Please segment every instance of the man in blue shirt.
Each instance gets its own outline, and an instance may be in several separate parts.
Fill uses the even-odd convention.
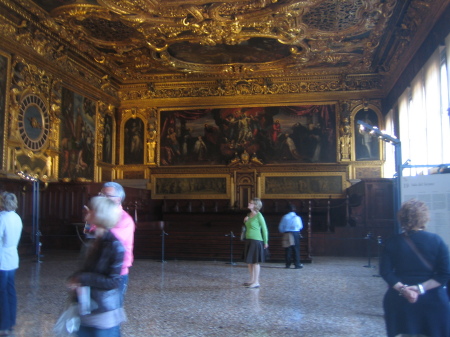
[[[286,268],[290,268],[292,261],[292,259],[296,270],[304,267],[300,262],[300,230],[304,227],[301,218],[295,213],[296,209],[294,204],[289,204],[289,213],[283,216],[280,222],[279,227],[279,231],[285,235],[289,236],[289,243],[283,245],[285,248],[285,256]]]

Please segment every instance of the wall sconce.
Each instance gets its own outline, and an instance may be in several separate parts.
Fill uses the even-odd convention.
[[[389,135],[385,133],[385,132],[378,129],[378,127],[368,124],[360,120],[359,119],[356,123],[360,125],[360,130],[363,131],[368,131],[370,134],[375,135],[380,139],[387,142],[393,144],[391,145],[396,145],[400,144],[400,140],[394,136]]]

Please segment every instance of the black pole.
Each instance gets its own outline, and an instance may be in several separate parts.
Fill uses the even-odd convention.
[[[379,236],[377,238],[378,262],[378,274],[373,275],[373,277],[379,277],[381,276],[380,269],[381,254],[382,242],[382,238],[383,237]]]
[[[399,142],[395,144],[395,154],[396,176],[394,179],[394,217],[395,221],[394,226],[394,234],[400,233],[401,229],[400,224],[396,216],[401,206],[401,184],[403,168],[402,163],[402,158],[401,143]]]
[[[233,240],[235,237],[234,233],[231,230],[230,234],[226,234],[225,236],[229,236],[230,238],[230,260],[229,264],[231,265],[235,265],[237,264],[233,262]]]
[[[369,232],[368,233],[364,239],[367,240],[367,248],[368,264],[363,267],[370,268],[372,267],[371,262],[371,246],[370,248],[371,242],[372,234],[373,233]]]
[[[28,174],[22,171],[16,172],[19,177],[32,183],[32,240],[34,247],[34,252],[36,256],[36,261],[40,264],[41,250],[42,245],[40,241],[41,234],[40,230],[39,221],[40,214],[39,213],[39,208],[40,204],[39,197],[39,179]]]
[[[41,237],[39,222],[39,182],[36,178],[34,181],[33,179],[33,193],[32,202],[33,200],[32,207],[33,214],[32,219],[32,224],[34,236],[34,241],[36,260],[39,264],[41,262],[40,258],[41,254],[41,248],[40,235]]]
[[[162,241],[162,253],[161,262],[163,263],[167,262],[165,260],[165,255],[164,257],[165,251],[165,236],[168,235],[163,229],[161,233]]]

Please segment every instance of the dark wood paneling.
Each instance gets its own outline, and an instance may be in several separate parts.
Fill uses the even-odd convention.
[[[311,261],[313,255],[346,256],[367,256],[368,241],[364,237],[371,233],[372,246],[379,236],[384,239],[393,232],[392,180],[387,179],[370,179],[349,188],[350,220],[346,216],[346,200],[335,199],[293,200],[263,200],[264,206],[262,212],[269,228],[269,248],[271,255],[271,261],[284,261],[284,250],[281,246],[281,236],[278,232],[278,224],[289,202],[296,204],[298,214],[302,217],[304,225],[301,247],[301,257],[304,262]],[[127,197],[123,207],[137,220],[134,253],[137,258],[149,258],[158,260],[162,259],[162,244],[161,229],[154,224],[160,221],[165,221],[165,259],[196,259],[229,261],[231,257],[230,240],[229,234],[234,233],[232,259],[239,262],[242,258],[243,244],[239,239],[243,219],[248,210],[231,208],[227,200],[152,200],[148,190],[125,187]],[[78,250],[82,247],[75,223],[82,223],[82,208],[92,196],[97,195],[101,188],[101,183],[50,183],[40,186],[40,223],[42,248],[45,255],[45,250],[62,249]],[[19,200],[18,212],[25,224],[21,244],[21,252],[34,253],[32,226],[32,184],[22,180],[7,180],[0,180],[0,189],[15,192]]]
[[[242,260],[242,255],[244,244],[239,237],[243,223],[243,219],[246,215],[246,211],[236,211],[236,212],[174,213],[163,213],[163,220],[166,226],[165,231],[168,235],[165,238],[165,259],[223,260],[231,260],[231,255],[234,261]],[[160,259],[162,254],[162,242],[161,231],[144,223],[139,223],[137,227],[135,246],[135,257],[146,257]],[[281,235],[278,231],[278,225],[283,213],[265,213],[264,215],[269,231],[269,248],[271,261],[284,261],[284,250],[281,245]],[[305,227],[302,232],[303,238],[301,244],[301,257],[303,262],[310,262],[308,239],[307,223],[305,219]],[[232,240],[233,252],[231,254],[231,246],[230,237],[231,233],[236,237]]]
[[[395,227],[395,218],[393,204],[393,179],[365,179],[347,189],[350,205],[350,214],[352,225],[361,228],[375,237],[381,236],[384,239],[393,234]]]
[[[77,250],[81,248],[81,241],[79,237],[81,230],[78,225],[78,234],[76,224],[83,223],[83,206],[87,204],[90,198],[97,195],[101,189],[102,183],[49,183],[45,188],[41,190],[41,203],[40,226],[42,234],[41,240],[43,251],[54,249],[66,249]],[[148,214],[151,209],[149,206],[150,196],[150,191],[125,187],[126,197],[123,207],[134,218],[145,221],[149,218]]]

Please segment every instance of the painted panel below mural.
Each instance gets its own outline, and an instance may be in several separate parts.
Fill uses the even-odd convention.
[[[63,179],[78,180],[94,180],[94,166],[95,150],[94,146],[95,142],[95,119],[96,107],[94,101],[71,91],[63,87],[62,92],[61,125],[60,130],[60,148],[61,150],[59,172],[59,177]]]
[[[195,199],[211,199],[230,198],[230,180],[228,175],[206,175],[195,177],[188,175],[178,174],[180,175],[168,175],[152,176],[152,190],[153,198],[158,199],[165,198],[172,199],[176,198]]]
[[[165,111],[161,111],[160,136],[160,165],[225,165],[230,163],[232,159],[246,152],[251,156],[255,156],[265,164],[276,163],[331,163],[336,162],[336,114],[334,105],[310,105],[302,106],[254,107]]]
[[[331,196],[336,197],[341,197],[343,192],[345,173],[291,173],[286,175],[274,174],[262,174],[263,181],[262,190],[262,196],[265,198],[327,198]]]

